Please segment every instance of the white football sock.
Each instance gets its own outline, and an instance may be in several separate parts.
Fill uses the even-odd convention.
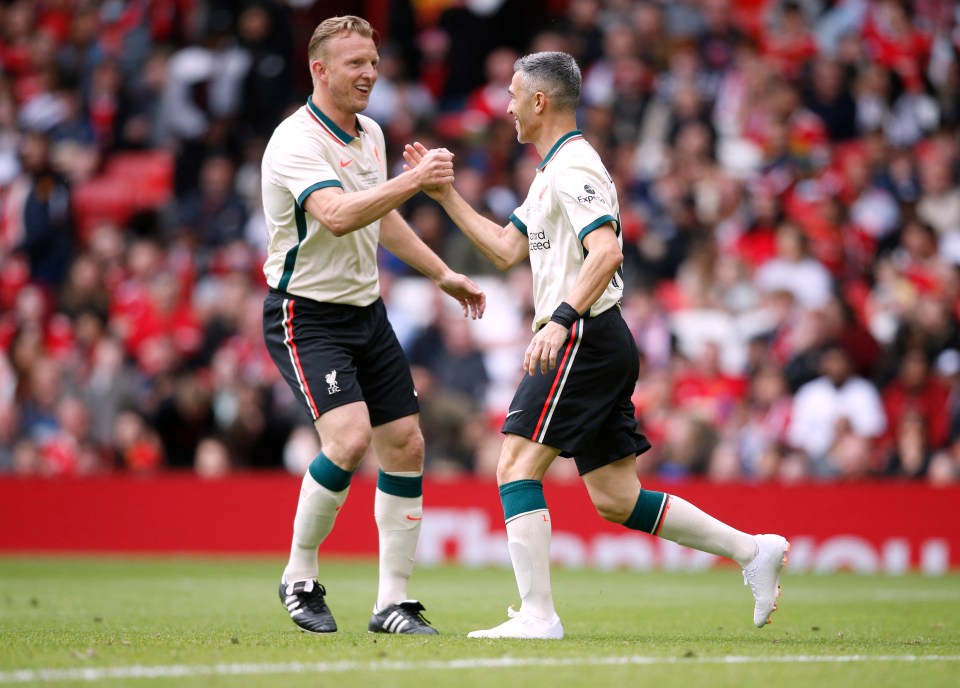
[[[413,569],[423,513],[423,497],[401,497],[384,492],[378,488],[375,494],[374,513],[379,532],[379,581],[377,601],[375,611],[380,611],[386,607],[407,600],[407,585]],[[390,475],[401,477],[419,477],[419,472],[391,472]]]
[[[757,545],[754,536],[737,530],[723,523],[681,498],[671,495],[668,509],[664,517],[659,536],[687,547],[732,559],[743,567],[756,557]]]
[[[506,523],[508,547],[522,603],[521,608],[524,612],[546,621],[552,620],[555,614],[555,610],[552,595],[550,573],[550,548],[552,529],[548,510],[538,510],[515,517]]]
[[[313,478],[308,469],[303,478],[294,524],[290,557],[282,578],[287,583],[318,578],[318,547],[332,529],[338,512],[347,498],[349,486],[340,492],[333,492],[322,486]]]

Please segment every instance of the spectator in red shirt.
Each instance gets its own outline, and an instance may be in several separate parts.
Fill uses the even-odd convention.
[[[826,335],[829,339],[838,341],[849,352],[857,374],[868,379],[874,379],[882,351],[874,335],[867,329],[849,301],[838,294],[833,294],[822,311],[823,319]]]
[[[777,253],[776,228],[784,218],[784,213],[781,200],[770,185],[762,183],[755,183],[748,194],[749,208],[748,212],[749,222],[745,231],[734,243],[734,253],[749,265],[757,266],[775,257]]]
[[[513,64],[519,56],[512,48],[501,47],[494,50],[487,55],[484,65],[486,82],[477,88],[469,95],[462,115],[465,119],[465,124],[468,130],[483,130],[494,120],[504,117],[510,98],[508,91],[513,72]]]
[[[794,2],[787,2],[783,6],[781,15],[770,30],[761,37],[762,54],[773,65],[779,76],[787,80],[793,81],[799,78],[806,63],[816,55],[817,49],[809,27],[799,5]]]
[[[27,75],[30,69],[31,55],[31,38],[35,29],[33,14],[29,3],[21,2],[4,6],[0,11],[0,64],[2,71],[12,76],[15,81]]]
[[[897,377],[882,390],[882,399],[887,418],[896,419],[915,414],[924,427],[927,446],[933,449],[940,449],[946,447],[949,439],[950,421],[947,411],[950,390],[931,370],[930,361],[922,348],[911,348],[902,356]],[[896,441],[897,427],[890,425],[883,439],[890,446]]]
[[[913,24],[905,3],[899,0],[879,0],[874,3],[867,15],[863,31],[863,37],[866,44],[868,53],[876,63],[895,72],[903,79],[905,88],[911,91],[921,90],[923,86],[923,75],[929,59],[931,44],[930,37],[918,30]]]
[[[676,374],[674,397],[677,406],[719,427],[731,417],[735,407],[745,396],[747,384],[743,378],[727,374],[720,368],[720,347],[716,342],[708,341],[703,344],[700,354]]]

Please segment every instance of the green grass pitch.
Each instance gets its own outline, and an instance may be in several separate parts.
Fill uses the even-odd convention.
[[[322,579],[341,631],[322,637],[301,633],[288,618],[275,593],[282,564],[279,559],[95,558],[0,557],[0,685],[180,687],[221,686],[338,686],[491,686],[537,688],[569,686],[800,687],[822,686],[919,688],[960,685],[960,575],[944,578],[784,574],[782,599],[773,624],[759,631],[752,626],[752,598],[734,567],[699,573],[554,570],[553,587],[567,635],[563,641],[467,640],[466,632],[505,621],[505,607],[518,601],[511,572],[505,569],[417,568],[409,591],[427,605],[426,615],[443,635],[426,638],[368,634],[366,629],[376,588],[376,565],[369,562],[322,562]]]

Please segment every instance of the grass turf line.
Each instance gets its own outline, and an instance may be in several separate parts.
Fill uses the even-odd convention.
[[[479,641],[465,638],[466,631],[492,626],[506,619],[505,606],[518,603],[512,574],[506,569],[418,568],[409,589],[427,605],[426,615],[444,634],[434,639],[367,634],[366,629],[376,589],[376,567],[373,563],[323,562],[321,579],[342,632],[323,636],[301,634],[287,617],[275,594],[282,561],[257,559],[0,558],[0,677],[17,670],[64,670],[185,666],[199,672],[217,664],[304,666],[304,672],[140,678],[129,676],[103,680],[103,685],[174,686],[371,685],[389,675],[391,685],[488,685],[521,682],[528,688],[653,679],[660,685],[742,686],[753,681],[776,681],[778,687],[843,685],[868,680],[872,686],[953,686],[959,683],[960,665],[955,661],[891,661],[887,658],[960,655],[960,576],[938,578],[837,575],[785,575],[781,608],[768,628],[757,630],[751,624],[752,598],[733,567],[697,574],[556,569],[553,578],[555,594],[568,637],[559,642]],[[100,685],[69,676],[48,685]],[[349,671],[316,673],[337,662],[349,663]],[[855,656],[858,662],[825,661]]]

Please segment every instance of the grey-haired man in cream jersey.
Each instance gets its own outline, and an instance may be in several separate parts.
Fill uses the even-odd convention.
[[[551,525],[541,480],[556,456],[573,457],[599,515],[610,521],[737,561],[755,597],[754,624],[763,627],[776,607],[780,574],[790,544],[780,535],[750,535],[724,524],[677,496],[642,489],[636,473],[636,456],[651,446],[638,430],[631,398],[639,373],[639,358],[634,338],[620,315],[622,247],[617,191],[598,154],[575,127],[582,75],[573,57],[563,52],[543,52],[522,57],[516,62],[507,112],[515,118],[519,142],[534,144],[542,160],[524,203],[502,228],[474,211],[450,184],[427,190],[466,235],[497,267],[504,270],[529,257],[532,267],[535,308],[533,336],[523,359],[524,375],[501,428],[505,436],[498,464],[497,476],[513,567],[521,598],[520,610],[508,609],[509,620],[493,628],[471,632],[469,638],[562,639],[564,630],[554,607],[549,572]],[[415,143],[403,153],[411,170],[427,161],[427,149]]]
[[[369,632],[436,634],[423,615],[424,606],[406,595],[422,519],[423,438],[419,426],[418,403],[408,364],[386,315],[378,280],[377,251],[379,244],[428,277],[461,304],[465,317],[482,317],[485,295],[470,279],[454,272],[418,238],[395,209],[421,189],[453,181],[452,156],[445,151],[424,151],[423,166],[388,180],[384,135],[376,122],[362,115],[377,77],[378,56],[372,26],[359,16],[331,17],[316,27],[307,50],[314,91],[306,103],[277,127],[265,150],[262,165],[262,195],[269,236],[264,270],[270,291],[264,302],[264,336],[272,357],[297,398],[312,417],[323,447],[303,478],[294,524],[290,557],[280,583],[279,596],[292,620],[303,630],[324,634],[338,629],[318,577],[318,550],[346,499],[351,476],[370,446],[380,463],[374,510],[379,533],[380,563],[378,594],[368,626]]]

